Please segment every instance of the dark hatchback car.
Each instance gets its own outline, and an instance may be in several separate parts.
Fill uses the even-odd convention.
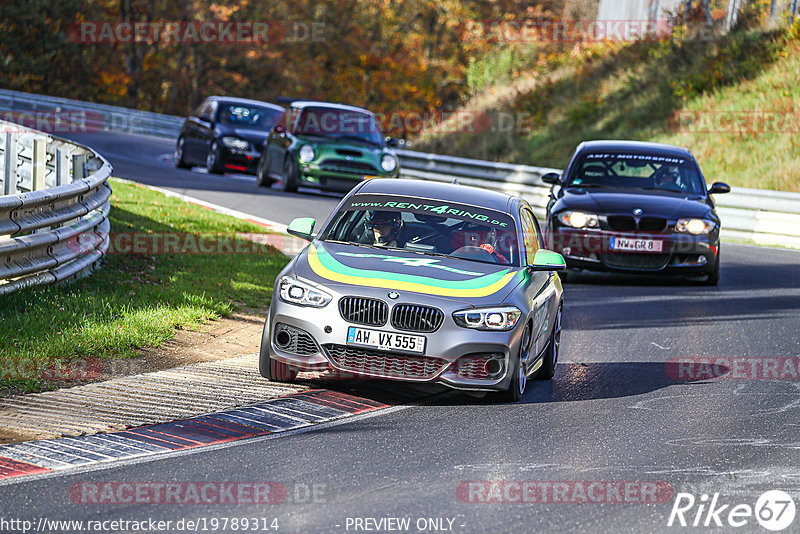
[[[255,174],[258,164],[261,148],[269,133],[283,114],[284,108],[277,105],[259,101],[228,97],[213,96],[208,98],[185,120],[177,141],[174,155],[175,165],[180,168],[190,168],[194,166],[205,166],[209,173],[220,174],[226,171]]]
[[[707,285],[717,285],[720,271],[720,221],[711,195],[730,192],[730,186],[717,181],[708,189],[698,163],[688,149],[652,143],[624,141],[594,141],[582,143],[576,150],[563,176],[553,172],[545,175],[541,179],[552,186],[547,211],[549,247],[564,256],[570,269],[703,277]]]
[[[294,192],[300,186],[340,192],[348,192],[361,181],[372,178],[396,178],[399,174],[399,159],[391,147],[399,142],[391,138],[384,138],[374,114],[362,108],[341,104],[310,101],[294,101],[280,122],[274,127],[265,144],[257,173],[258,184],[263,187],[269,187],[278,180],[283,191]]]

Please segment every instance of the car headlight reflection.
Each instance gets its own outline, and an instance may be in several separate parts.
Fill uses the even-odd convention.
[[[315,151],[313,146],[307,144],[302,146],[299,150],[299,157],[300,161],[304,163],[308,163],[312,161],[315,156]]]
[[[675,228],[676,231],[682,233],[688,233],[694,235],[699,235],[708,234],[714,227],[714,223],[703,219],[695,218],[685,218],[677,221]]]
[[[224,136],[220,139],[223,145],[229,148],[240,150],[246,150],[249,148],[249,144],[247,141],[240,139],[236,137],[228,136]]]
[[[558,214],[558,219],[565,225],[575,228],[595,228],[599,227],[599,223],[598,216],[595,214],[578,211],[566,211]]]
[[[319,308],[326,306],[332,298],[329,294],[314,287],[291,277],[286,276],[281,279],[279,288],[280,299],[288,303],[304,306]]]
[[[384,154],[381,159],[381,168],[386,172],[391,172],[395,170],[397,166],[397,162],[396,158],[388,154]]]
[[[512,306],[506,307],[473,309],[457,311],[452,315],[456,323],[459,327],[481,330],[506,331],[513,329],[516,325],[521,315],[521,311],[517,308]]]

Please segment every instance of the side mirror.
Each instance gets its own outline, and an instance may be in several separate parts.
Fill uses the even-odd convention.
[[[534,262],[532,265],[528,265],[528,268],[533,271],[561,271],[567,268],[565,260],[561,254],[552,251],[541,249],[536,252],[534,258]]]
[[[274,132],[278,134],[282,134],[286,132],[286,129],[284,125],[280,124],[277,124],[273,129]]]
[[[201,114],[198,118],[199,120],[205,122],[210,123],[212,122],[210,116],[209,116],[205,114]]]
[[[545,173],[542,177],[541,175],[541,180],[545,183],[553,185],[556,185],[560,183],[561,175],[555,172]]]
[[[721,182],[716,182],[711,185],[708,191],[709,194],[721,194],[728,193],[732,190],[728,184]]]
[[[303,217],[292,220],[287,229],[287,232],[291,235],[295,236],[308,241],[312,241],[315,237],[312,233],[316,222],[314,218]]]

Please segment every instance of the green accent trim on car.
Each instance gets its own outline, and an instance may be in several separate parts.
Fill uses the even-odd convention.
[[[310,241],[316,221],[314,218],[304,217],[302,218],[296,218],[292,220],[287,229],[287,232],[291,235],[293,235]]]
[[[528,266],[534,270],[547,271],[554,271],[566,269],[566,262],[564,258],[561,254],[552,251],[541,249],[535,253],[533,265]]]

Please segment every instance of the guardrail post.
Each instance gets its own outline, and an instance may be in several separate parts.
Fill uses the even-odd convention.
[[[58,186],[63,185],[70,182],[69,169],[69,160],[65,150],[58,148],[55,151],[55,185]]]
[[[84,154],[80,154],[76,155],[73,155],[72,162],[72,182],[83,179],[86,177],[86,171],[85,167],[87,160],[87,156]]]
[[[45,189],[46,185],[45,181],[47,156],[46,151],[46,140],[42,139],[34,139],[32,147],[33,148],[32,163],[32,191],[37,191]]]
[[[17,195],[17,134],[9,132],[5,134],[4,145],[4,170],[3,195]]]

